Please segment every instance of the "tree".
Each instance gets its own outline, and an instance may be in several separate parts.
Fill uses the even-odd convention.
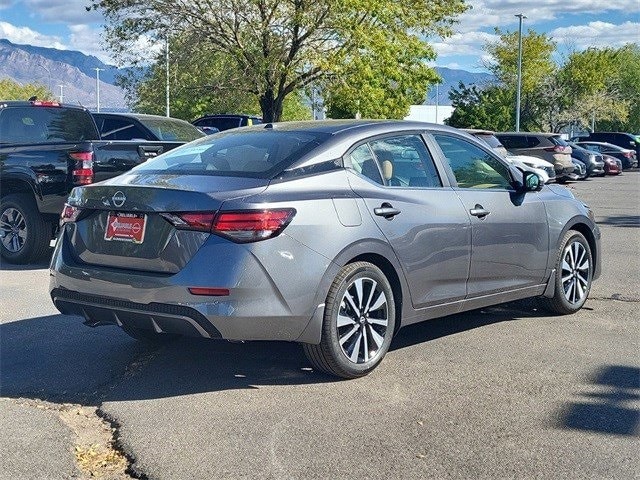
[[[0,99],[5,100],[27,100],[32,97],[36,97],[40,100],[47,100],[53,98],[53,96],[49,90],[44,85],[37,83],[28,83],[24,85],[10,79],[6,78],[4,79],[0,79]]]
[[[472,128],[499,131],[505,131],[513,129],[515,96],[511,90],[498,85],[492,85],[482,88],[475,85],[467,87],[460,81],[458,88],[452,88],[449,94],[452,104],[455,109],[451,117],[444,123],[459,128]]]
[[[181,3],[170,0],[93,0],[93,7],[102,11],[107,21],[105,39],[118,58],[127,58],[144,37],[156,42],[168,36],[185,35],[201,39],[196,55],[209,48],[226,58],[225,63],[244,78],[236,89],[257,98],[265,121],[276,121],[282,118],[284,99],[289,95],[313,83],[333,76],[336,81],[349,84],[349,79],[338,77],[347,63],[360,55],[365,57],[373,52],[381,52],[385,46],[396,52],[419,39],[434,35],[447,36],[455,17],[466,10],[463,0],[319,0],[187,0]]]

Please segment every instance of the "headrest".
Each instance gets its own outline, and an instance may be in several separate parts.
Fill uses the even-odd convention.
[[[393,166],[392,162],[388,160],[384,160],[383,162],[382,160],[382,171],[384,179],[388,181],[389,180],[393,177]]]

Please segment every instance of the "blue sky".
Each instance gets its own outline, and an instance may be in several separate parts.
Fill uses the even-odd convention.
[[[476,71],[482,70],[488,59],[482,49],[484,43],[495,38],[493,29],[517,30],[517,20],[514,15],[521,12],[528,17],[525,21],[524,28],[547,33],[555,39],[560,53],[591,47],[619,46],[629,42],[640,43],[640,0],[469,0],[472,9],[460,17],[455,36],[444,40],[436,39],[432,41],[438,53],[437,65]],[[108,52],[103,51],[101,37],[103,19],[98,11],[87,12],[85,8],[91,0],[0,0],[0,38],[6,38],[15,43],[76,50],[96,56],[108,63],[112,63]]]

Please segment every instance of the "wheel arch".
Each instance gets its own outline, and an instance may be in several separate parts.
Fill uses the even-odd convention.
[[[565,227],[562,231],[558,239],[558,244],[556,245],[556,249],[560,247],[559,243],[568,231],[573,230],[582,234],[588,242],[590,248],[594,266],[594,273],[593,278],[596,279],[599,277],[601,268],[601,263],[599,243],[599,231],[594,223],[586,217],[579,216],[573,218]]]

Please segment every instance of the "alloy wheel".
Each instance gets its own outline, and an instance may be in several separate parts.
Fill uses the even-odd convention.
[[[0,217],[0,239],[3,245],[9,252],[14,253],[19,252],[25,244],[27,237],[27,227],[25,219],[21,212],[15,208],[6,208]]]
[[[379,353],[387,333],[389,318],[388,300],[381,286],[373,279],[366,277],[360,277],[351,282],[345,291],[342,299],[337,317],[337,331],[339,343],[343,354],[353,363],[360,364],[369,362],[375,358]]]
[[[574,241],[565,247],[563,254],[562,265],[562,284],[566,300],[572,304],[577,304],[581,302],[587,294],[589,289],[591,272],[589,258],[585,247],[580,241]]]

